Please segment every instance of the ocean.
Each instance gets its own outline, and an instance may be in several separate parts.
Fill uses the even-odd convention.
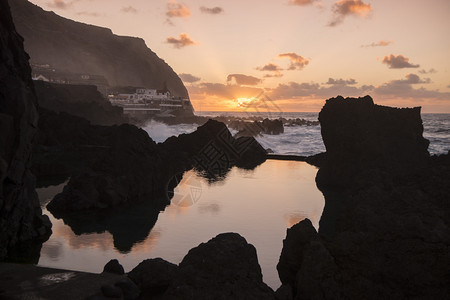
[[[325,151],[325,147],[322,141],[320,129],[320,125],[315,126],[285,126],[285,133],[278,135],[269,135],[263,134],[255,137],[262,146],[266,149],[270,149],[273,153],[308,156],[316,154]],[[424,137],[430,141],[429,149],[430,155],[437,155],[447,153],[450,149],[450,114],[429,114],[422,114],[422,119],[424,127]],[[277,112],[273,113],[261,112],[196,112],[196,115],[201,116],[214,117],[221,116],[250,117],[277,118],[282,117],[288,119],[293,119],[298,118],[316,122],[318,118],[318,113],[306,113],[302,112],[298,113],[293,112],[285,113]],[[164,142],[169,136],[185,133],[189,133],[195,131],[199,124],[183,124],[170,126],[154,121],[152,121],[143,127],[155,142]],[[233,134],[237,132],[235,130],[229,129]]]

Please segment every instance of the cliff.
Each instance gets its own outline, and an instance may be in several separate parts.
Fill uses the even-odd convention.
[[[25,0],[10,0],[12,13],[18,32],[25,38],[25,49],[30,54],[32,63],[39,64],[47,64],[60,71],[70,71],[71,73],[100,75],[106,78],[110,86],[128,86],[145,87],[162,89],[166,85],[173,95],[187,97],[188,93],[181,80],[172,68],[147,47],[144,41],[139,38],[114,35],[110,29],[76,22],[59,16],[52,12],[47,11]]]
[[[51,225],[47,216],[43,216],[40,207],[34,184],[35,180],[30,170],[32,148],[38,122],[37,102],[31,77],[31,71],[28,61],[28,56],[23,49],[23,40],[16,31],[13,24],[7,0],[0,0],[0,135],[0,259],[10,256],[11,249],[21,243],[48,237]]]
[[[34,83],[39,104],[40,107],[59,113],[64,112],[86,119],[95,125],[110,125],[126,123],[128,118],[123,114],[123,109],[113,105],[99,92],[95,86],[89,85],[80,85],[58,84],[41,81],[35,81]]]

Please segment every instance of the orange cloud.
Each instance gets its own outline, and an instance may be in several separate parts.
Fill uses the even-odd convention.
[[[301,56],[295,53],[291,52],[292,53],[287,53],[279,54],[278,57],[283,58],[287,58],[290,60],[290,64],[288,68],[288,70],[302,70],[305,66],[309,64],[309,60],[308,60]]]
[[[357,84],[356,80],[352,78],[346,80],[342,79],[343,78],[337,79],[329,78],[326,84],[331,85],[352,85]]]
[[[258,84],[262,82],[262,80],[256,77],[242,74],[231,74],[227,76],[227,83],[232,83],[234,82],[239,85],[251,85],[253,86]]]
[[[200,78],[188,73],[183,73],[179,74],[179,76],[182,80],[184,82],[188,83],[192,83],[197,82],[201,80],[201,78]]]
[[[420,65],[416,65],[409,63],[409,58],[406,57],[402,55],[400,55],[396,56],[392,54],[383,58],[382,63],[386,64],[392,69],[411,68],[416,68],[420,67]]]
[[[284,70],[277,65],[272,63],[268,63],[270,64],[267,64],[262,67],[257,67],[256,70],[263,71],[272,71],[274,72]]]
[[[171,18],[188,18],[190,15],[190,10],[187,6],[187,5],[183,3],[179,3],[175,0],[170,0],[167,4],[167,10],[166,14],[167,18],[166,22],[171,25],[173,25]]]
[[[196,94],[197,96],[201,95],[206,96],[211,96],[225,99],[230,100],[238,98],[250,98],[258,96],[263,90],[261,88],[241,86],[239,85],[233,85],[217,83],[201,83],[190,87],[189,90],[190,94]]]
[[[387,46],[393,44],[393,41],[387,41],[381,40],[377,42],[372,42],[371,44],[363,45],[360,46],[366,48],[369,47],[382,47]]]
[[[179,35],[179,38],[173,37],[168,37],[165,42],[174,46],[174,48],[180,49],[187,46],[194,45],[197,43],[193,41],[188,34],[184,33],[183,33]]]
[[[312,4],[318,0],[289,0],[289,4],[294,5],[303,6]]]
[[[335,26],[341,24],[347,16],[351,15],[355,16],[364,17],[368,16],[372,9],[371,4],[366,4],[360,0],[339,0],[333,4],[332,9],[333,14],[333,18],[327,26]]]
[[[422,100],[426,99],[450,101],[450,93],[446,92],[441,92],[438,90],[430,90],[423,87],[417,88],[413,88],[413,84],[427,84],[431,82],[430,78],[421,79],[417,74],[409,74],[405,75],[405,79],[395,80],[390,81],[379,86],[375,88],[374,92],[379,95],[392,98],[403,99],[407,99]]]

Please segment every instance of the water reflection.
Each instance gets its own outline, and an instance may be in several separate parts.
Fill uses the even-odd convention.
[[[63,268],[94,272],[101,272],[105,263],[114,258],[118,258],[128,272],[144,259],[156,257],[161,257],[173,263],[179,263],[189,250],[223,232],[238,232],[256,247],[265,282],[274,288],[280,286],[276,268],[287,228],[308,216],[317,229],[324,203],[323,197],[315,185],[315,176],[317,169],[302,162],[276,161],[267,161],[252,171],[239,169],[235,167],[230,170],[226,180],[211,183],[193,170],[185,173],[174,190],[171,204],[166,207],[156,207],[143,203],[114,212],[113,211],[71,217],[63,220],[57,220],[50,215],[54,233],[42,248],[39,264],[43,266]],[[47,198],[52,195],[47,192]],[[191,200],[185,202],[190,196]]]
[[[121,253],[128,253],[136,243],[142,242],[146,239],[157,220],[159,212],[164,209],[164,205],[155,205],[154,202],[144,201],[143,202],[134,204],[127,207],[121,207],[120,210],[116,209],[110,210],[104,210],[97,212],[88,212],[78,213],[74,215],[69,215],[64,217],[64,223],[69,226],[76,235],[82,235],[92,233],[99,233],[109,232],[113,238],[113,246]]]

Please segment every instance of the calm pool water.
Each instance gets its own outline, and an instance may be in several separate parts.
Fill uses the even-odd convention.
[[[112,216],[108,215],[95,216],[85,215],[75,220],[56,220],[44,207],[44,212],[49,216],[53,224],[53,233],[49,240],[43,245],[39,262],[39,266],[54,267],[99,273],[110,259],[117,258],[128,272],[144,259],[159,257],[178,265],[189,250],[223,232],[236,232],[245,237],[247,241],[256,247],[265,282],[275,290],[280,284],[276,268],[287,229],[304,218],[309,218],[317,229],[324,205],[324,199],[322,194],[316,187],[314,179],[318,169],[303,162],[269,160],[252,171],[233,168],[224,180],[214,183],[210,183],[194,171],[186,172],[175,190],[175,194],[169,206],[159,214],[145,204],[124,210]],[[57,193],[63,189],[62,185],[37,190],[43,206]]]

